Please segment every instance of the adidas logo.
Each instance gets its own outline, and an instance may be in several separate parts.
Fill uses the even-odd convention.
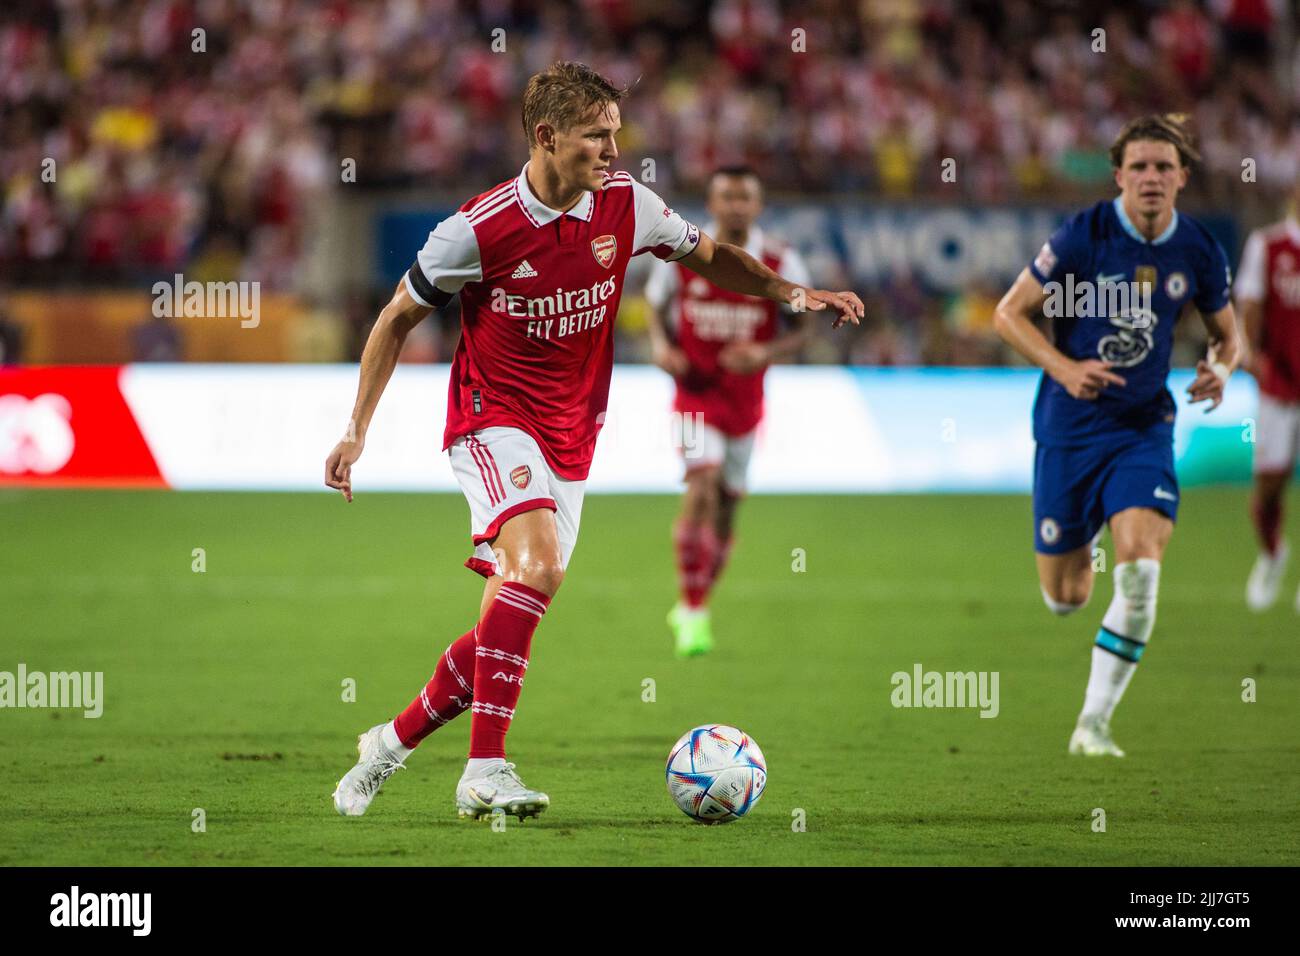
[[[531,267],[525,258],[517,267],[510,278],[514,279],[529,278],[538,276],[538,272]]]

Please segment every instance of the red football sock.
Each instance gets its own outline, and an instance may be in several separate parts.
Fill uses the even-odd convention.
[[[474,673],[474,699],[472,705],[470,758],[504,758],[506,734],[514,715],[528,661],[532,637],[551,600],[545,594],[519,582],[507,581],[501,586],[477,628],[478,640]]]
[[[475,636],[472,630],[449,645],[437,665],[433,676],[422,691],[394,721],[394,729],[399,740],[407,747],[413,748],[434,730],[469,709],[473,695],[472,685],[475,663]]]
[[[674,539],[682,598],[687,607],[698,608],[704,604],[709,591],[718,547],[716,533],[711,525],[698,525],[683,519],[678,521],[674,530]]]
[[[1283,512],[1281,497],[1262,500],[1257,494],[1252,500],[1252,516],[1259,539],[1270,555],[1276,555],[1280,542],[1280,530]]]

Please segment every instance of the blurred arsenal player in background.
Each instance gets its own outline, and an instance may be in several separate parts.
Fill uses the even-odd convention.
[[[1254,491],[1251,504],[1252,518],[1261,549],[1247,582],[1247,604],[1253,610],[1264,611],[1276,602],[1288,563],[1289,548],[1281,533],[1285,491],[1300,448],[1300,218],[1300,181],[1293,190],[1290,214],[1284,220],[1253,232],[1246,243],[1234,289],[1244,322],[1250,355],[1244,367],[1256,377],[1260,394],[1254,448]],[[1296,610],[1300,613],[1300,593],[1296,593]]]
[[[794,327],[782,331],[782,317],[792,315],[787,305],[726,290],[679,263],[661,260],[654,263],[646,288],[652,316],[649,327],[655,364],[673,376],[676,384],[674,410],[680,417],[686,489],[674,534],[681,597],[668,616],[679,657],[708,653],[713,644],[708,598],[731,553],[736,508],[744,491],[757,428],[763,413],[763,378],[769,364],[798,355],[813,327],[808,313],[794,313]],[[762,186],[756,174],[746,166],[716,169],[710,180],[706,204],[714,222],[708,228],[721,241],[741,248],[776,272],[801,285],[809,281],[806,267],[796,252],[760,230],[755,224],[762,210]]]

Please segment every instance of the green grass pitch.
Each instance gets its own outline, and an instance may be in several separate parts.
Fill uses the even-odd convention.
[[[0,491],[0,669],[104,671],[105,713],[95,721],[70,710],[0,709],[0,864],[116,865],[479,864],[875,864],[1294,865],[1300,862],[1294,799],[1300,760],[1300,622],[1291,607],[1296,575],[1273,612],[1249,616],[1241,598],[1253,551],[1243,489],[1189,490],[1164,568],[1156,635],[1113,725],[1126,760],[1068,758],[1064,749],[1083,695],[1092,637],[1112,591],[1105,574],[1086,612],[1058,620],[1042,606],[1034,576],[1028,498],[1015,496],[755,497],[742,507],[736,554],[713,601],[717,653],[688,663],[673,659],[663,618],[675,595],[669,527],[678,505],[673,497],[589,497],[568,579],[539,631],[510,746],[525,781],[550,793],[553,807],[539,819],[493,827],[456,819],[451,800],[467,746],[468,717],[432,735],[359,820],[337,817],[329,794],[355,758],[355,735],[397,712],[425,682],[441,649],[475,620],[482,582],[466,569],[468,513],[458,496],[365,494],[350,505],[329,495]],[[750,817],[722,828],[693,825],[670,802],[662,774],[669,747],[687,728],[705,722],[735,723],[759,741],[769,761],[770,784]],[[894,709],[890,675],[921,663],[926,670],[998,671],[1001,713],[983,720],[974,709]],[[1256,702],[1242,701],[1243,679],[1256,680]],[[192,571],[194,548],[205,549],[206,572]],[[794,548],[806,552],[806,571],[792,571]],[[347,678],[356,681],[356,702],[342,700]],[[206,831],[193,832],[194,809],[204,810]],[[1105,811],[1105,832],[1093,831],[1095,807]]]

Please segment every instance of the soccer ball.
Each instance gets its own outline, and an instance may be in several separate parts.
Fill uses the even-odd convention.
[[[759,746],[739,729],[726,725],[713,724],[696,727],[684,734],[672,748],[667,762],[666,775],[668,790],[679,808],[691,818],[702,823],[726,823],[740,818],[752,809],[763,793],[767,776],[766,761]]]

